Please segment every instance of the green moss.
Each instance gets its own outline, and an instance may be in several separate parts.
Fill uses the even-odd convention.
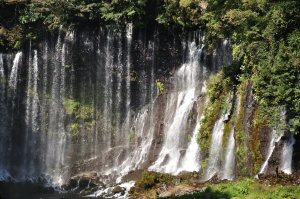
[[[136,132],[133,130],[131,130],[129,136],[129,142],[132,144],[134,144],[136,140]]]
[[[80,103],[72,99],[65,99],[64,101],[64,105],[65,111],[67,115],[72,115],[76,113],[77,113],[78,110],[80,106]]]
[[[174,179],[175,179],[174,176],[170,175],[171,174],[166,174],[155,172],[149,171],[145,171],[143,174],[141,179],[140,179],[136,182],[136,186],[139,188],[145,189],[149,189],[153,188],[156,184],[164,184],[169,185],[167,184],[172,184]]]
[[[201,168],[204,172],[207,168],[208,164],[208,160],[206,159],[202,159],[201,164]]]
[[[158,90],[158,93],[161,94],[164,92],[164,86],[163,82],[157,80],[155,83],[156,86]]]
[[[216,103],[209,104],[207,108],[204,113],[205,116],[203,120],[201,120],[201,127],[199,133],[198,139],[198,143],[201,149],[203,160],[208,157],[209,150],[211,138],[211,134],[213,130],[214,126],[215,123],[220,116],[221,106],[222,108],[222,103],[220,102],[214,102]]]
[[[230,134],[231,131],[233,127],[232,120],[234,119],[232,118],[231,117],[229,121],[225,123],[224,127],[224,131],[223,135],[222,144],[223,148],[225,148],[228,142],[228,141]]]
[[[70,133],[72,136],[78,136],[80,131],[80,125],[77,123],[72,123],[68,125]]]
[[[228,105],[227,100],[229,92],[230,84],[230,80],[224,77],[224,72],[222,71],[217,74],[213,76],[208,80],[207,85],[207,91],[208,97],[210,101],[204,112],[204,117],[201,121],[201,125],[198,136],[197,140],[199,145],[201,149],[202,157],[202,168],[204,168],[206,164],[205,163],[208,157],[209,153],[209,149],[211,141],[211,135],[215,124],[222,114],[226,114],[228,111]]]
[[[80,132],[80,130],[84,130],[84,132],[92,132],[93,128],[96,124],[96,122],[93,118],[94,107],[92,105],[86,104],[82,104],[79,102],[73,99],[65,99],[64,102],[64,108],[70,123],[68,126],[69,131],[72,136],[78,136]]]
[[[250,139],[250,146],[253,164],[253,173],[258,173],[261,166],[263,162],[263,159],[262,154],[260,150],[260,131],[264,128],[266,127],[266,121],[262,118],[260,116],[260,111],[259,107],[257,107],[254,112],[253,124],[252,125]]]
[[[236,150],[236,154],[237,166],[239,173],[239,175],[243,175],[248,176],[249,174],[249,170],[247,166],[248,160],[248,154],[247,139],[246,132],[244,128],[244,118],[246,98],[246,94],[245,91],[247,82],[243,82],[239,87],[238,89],[238,93],[240,97],[240,100],[239,109],[235,126],[235,132]]]

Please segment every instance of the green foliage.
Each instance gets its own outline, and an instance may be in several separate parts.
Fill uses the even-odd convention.
[[[126,21],[134,21],[139,22],[145,14],[145,8],[147,1],[145,0],[127,0],[123,1],[115,0],[111,1],[103,0],[91,0],[87,1],[81,0],[71,0],[67,1],[55,0],[47,0],[45,1],[41,1],[35,2],[28,4],[24,10],[21,10],[21,14],[19,20],[21,24],[28,24],[38,22],[40,22],[47,25],[49,29],[54,29],[59,27],[62,25],[75,25],[80,22],[85,21],[98,21],[102,20],[110,22],[120,23],[121,24]]]
[[[241,64],[239,75],[240,80],[252,79],[254,84],[254,93],[260,106],[264,111],[265,117],[271,118],[275,111],[276,115],[281,115],[277,112],[285,106],[287,113],[286,118],[288,126],[283,127],[281,117],[277,117],[267,121],[268,125],[274,128],[279,128],[290,131],[295,133],[299,131],[300,117],[300,101],[299,90],[300,86],[299,79],[299,66],[300,62],[299,55],[300,37],[299,33],[300,21],[300,2],[295,0],[279,1],[254,0],[233,1],[225,0],[219,1],[209,0],[207,9],[200,19],[204,22],[207,34],[207,44],[215,45],[218,40],[227,37],[231,38],[233,49],[233,57],[236,62]]]
[[[299,198],[300,190],[299,186],[292,186],[272,185],[274,186],[267,185],[255,180],[246,178],[232,182],[225,182],[218,184],[210,185],[204,191],[186,195],[174,197],[171,198],[181,199],[194,198],[211,198],[213,199],[226,198],[253,199],[295,199]]]
[[[212,103],[220,99],[224,93],[225,91],[223,90],[227,90],[229,88],[230,84],[230,79],[226,78],[225,77],[224,71],[222,71],[217,74],[210,77],[209,81],[207,83],[207,92],[209,99]]]
[[[158,90],[158,93],[161,94],[164,92],[164,83],[158,80],[155,82],[155,84]]]
[[[93,127],[97,124],[93,118],[93,114],[94,110],[93,106],[85,104],[81,104],[80,102],[76,101],[73,99],[65,99],[64,102],[64,108],[67,115],[70,121],[71,121],[68,127],[71,135],[75,137],[79,135],[80,131],[83,130],[86,132],[91,132]]]
[[[257,107],[254,112],[253,117],[253,121],[250,138],[250,145],[252,158],[253,166],[253,173],[258,173],[263,162],[263,159],[262,154],[260,150],[260,134],[263,129],[266,128],[267,121],[266,120],[263,116],[265,115],[263,114],[261,114],[261,108]]]
[[[71,115],[76,114],[80,106],[80,103],[72,99],[65,99],[64,102],[64,107],[67,115]]]
[[[111,21],[119,23],[125,21],[132,21],[138,23],[139,23],[142,18],[144,17],[145,13],[145,9],[147,1],[145,0],[125,0],[121,2],[120,0],[106,1],[104,0],[100,8],[100,10],[101,18],[105,20],[106,21]]]
[[[23,31],[21,27],[22,26],[17,25],[13,27],[10,29],[5,29],[3,26],[2,28],[0,23],[0,31],[1,29],[0,38],[0,45],[8,47],[6,48],[11,48],[17,50],[19,50],[20,49],[23,42],[22,39]]]
[[[178,25],[184,28],[188,28],[196,26],[199,26],[201,22],[199,19],[202,13],[204,8],[206,5],[203,1],[197,0],[176,0],[172,1],[165,1],[161,6],[161,8],[156,19],[158,23],[168,26],[173,25]]]
[[[168,198],[173,199],[175,198],[178,199],[193,199],[197,198],[206,199],[219,199],[223,198],[225,199],[229,198],[229,195],[226,193],[218,191],[213,190],[211,187],[207,187],[203,192],[198,192],[190,194],[178,196],[166,197],[161,197],[166,199]]]
[[[290,122],[290,127],[286,127],[282,124],[281,117],[280,111],[284,106],[287,110],[288,114],[288,119],[292,119],[294,121],[299,121],[300,116],[299,112],[300,110],[299,106],[300,102],[299,98],[300,98],[299,90],[300,86],[299,79],[299,67],[292,66],[294,58],[294,56],[291,56],[292,52],[288,49],[294,47],[286,46],[286,42],[281,41],[278,47],[274,47],[269,50],[261,51],[267,58],[261,60],[259,64],[256,65],[255,70],[253,77],[255,94],[259,103],[262,107],[267,118],[271,118],[268,121],[269,125],[275,129],[281,130],[284,129],[289,128],[290,131],[296,132],[295,129],[299,128],[296,123]]]
[[[247,140],[244,122],[245,118],[246,95],[246,89],[248,82],[242,82],[238,89],[238,94],[240,98],[239,104],[239,108],[235,125],[235,131],[236,151],[236,157],[237,167],[240,175],[244,175],[246,176],[250,174],[247,166],[248,160],[248,153]]]
[[[153,188],[156,184],[169,184],[173,181],[174,177],[172,175],[168,174],[159,173],[155,172],[145,171],[142,176],[142,178],[137,181],[136,184],[137,187],[145,189],[149,189]]]
[[[72,123],[67,127],[69,127],[71,135],[74,136],[78,136],[80,131],[80,125],[77,123]]]
[[[208,156],[212,132],[216,121],[220,118],[221,114],[226,114],[228,110],[227,97],[228,99],[230,81],[228,78],[224,78],[224,72],[222,71],[217,74],[212,76],[211,76],[207,83],[207,94],[209,99],[209,103],[207,107],[204,112],[204,117],[201,121],[201,128],[200,128],[197,140],[200,147],[201,148],[203,165],[201,166],[206,166],[205,160]]]

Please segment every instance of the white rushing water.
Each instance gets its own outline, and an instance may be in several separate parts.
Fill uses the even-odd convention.
[[[170,60],[171,64],[160,58],[161,40],[155,38],[160,34],[154,34],[152,38],[142,32],[133,32],[132,24],[128,24],[127,29],[122,32],[115,31],[111,29],[100,28],[96,38],[89,32],[64,32],[61,28],[58,34],[51,39],[47,39],[35,48],[31,47],[27,54],[20,52],[13,56],[0,57],[0,78],[5,77],[4,68],[10,72],[6,78],[3,91],[13,90],[18,92],[7,92],[5,100],[1,105],[7,106],[12,116],[7,116],[16,122],[6,122],[12,126],[4,140],[4,130],[1,130],[0,166],[16,176],[21,172],[26,179],[45,175],[51,178],[53,184],[61,185],[72,175],[93,169],[106,180],[110,182],[117,178],[121,183],[121,177],[134,170],[147,169],[175,174],[184,171],[200,171],[201,152],[197,142],[197,136],[206,101],[205,94],[205,81],[208,77],[206,65],[210,65],[212,61],[215,69],[221,66],[222,58],[218,51],[226,50],[222,48],[214,52],[215,60],[211,60],[204,52],[203,37],[200,33],[190,33],[182,42],[186,48],[181,49],[175,41],[170,43],[170,47],[175,49],[174,52],[164,52],[176,56],[180,49],[184,51],[182,60]],[[155,81],[162,81],[165,87],[165,92],[159,96]],[[66,103],[68,99],[74,103],[74,113],[66,113]],[[7,156],[12,156],[11,165],[5,166],[1,165]],[[19,132],[24,126],[24,131],[19,138],[15,132]],[[76,134],[73,136],[72,125],[75,126]],[[24,116],[18,116],[19,111]],[[217,124],[215,131],[219,132]],[[18,150],[23,151],[19,156]],[[21,67],[21,60],[25,67]],[[20,144],[19,148],[13,145]],[[1,124],[1,129],[6,128]]]
[[[18,73],[19,63],[21,59],[22,55],[22,52],[18,52],[15,56],[13,63],[13,66],[11,70],[9,81],[9,85],[12,89],[16,89],[17,83]]]
[[[132,123],[133,128],[131,130],[130,135],[129,142],[134,143],[135,143],[135,150],[131,151],[131,152],[127,159],[115,168],[113,170],[118,173],[120,174],[120,176],[117,180],[117,182],[121,182],[122,176],[128,173],[129,171],[139,169],[142,163],[146,161],[149,153],[153,138],[154,125],[150,125],[152,124],[149,122],[153,122],[153,119],[154,115],[152,114],[153,106],[151,105],[150,107],[146,107],[143,111],[140,112]],[[111,169],[110,171],[107,173],[111,173]]]
[[[53,179],[53,183],[59,186],[62,182],[61,169],[65,163],[65,159],[66,135],[66,131],[64,122],[65,118],[64,101],[66,96],[65,91],[65,85],[66,87],[65,78],[65,67],[66,45],[66,41],[67,37],[72,35],[68,34],[65,39],[62,38],[60,29],[60,33],[57,40],[55,48],[56,50],[54,55],[53,66],[53,70],[51,82],[51,92],[49,109],[51,110],[49,114],[49,120],[47,138],[47,150],[45,159],[46,165],[46,174],[51,175]]]
[[[128,131],[130,127],[130,117],[131,109],[130,111],[131,97],[131,88],[130,84],[131,80],[131,53],[132,41],[133,27],[131,23],[130,23],[128,24],[127,25],[126,35],[127,47],[127,52],[126,59],[127,57],[126,68],[126,113],[127,113],[126,117],[125,126],[125,130],[127,130]]]
[[[223,170],[223,174],[222,179],[226,179],[231,180],[234,178],[235,158],[235,145],[234,132],[234,128],[232,128],[230,134],[229,140],[228,140],[226,153],[225,160],[225,164]]]
[[[27,93],[26,100],[26,113],[25,120],[27,127],[25,137],[25,142],[27,143],[31,143],[32,146],[29,146],[34,148],[35,143],[37,142],[30,142],[31,137],[30,139],[29,134],[30,136],[31,132],[36,133],[39,131],[38,122],[39,118],[39,106],[38,85],[38,63],[37,52],[38,51],[34,50],[33,60],[30,56],[28,71]],[[31,153],[32,153],[29,149],[29,147],[25,145],[24,150],[24,167],[27,171],[23,173],[27,172],[29,176],[33,176],[35,171],[34,166],[34,162],[32,158],[30,158]]]
[[[121,182],[122,176],[126,175],[130,171],[136,170],[141,168],[144,162],[146,162],[149,155],[155,131],[155,122],[154,107],[156,100],[155,90],[156,90],[154,82],[155,76],[154,71],[154,62],[155,58],[154,49],[155,42],[149,42],[148,48],[150,52],[149,55],[151,62],[152,67],[151,71],[151,75],[149,79],[150,83],[149,94],[145,93],[144,92],[143,99],[146,99],[148,94],[150,98],[150,104],[145,106],[138,112],[134,118],[131,118],[130,112],[130,93],[128,93],[130,90],[130,62],[131,62],[129,53],[127,54],[126,75],[126,118],[122,128],[124,132],[122,136],[128,136],[127,141],[126,148],[135,147],[129,153],[126,159],[122,162],[118,162],[119,158],[122,154],[122,150],[118,156],[117,161],[115,167],[105,172],[108,174],[113,172],[118,174],[117,182]],[[127,49],[129,52],[131,43],[130,39],[132,35],[132,27],[127,29],[127,45],[128,43]]]
[[[219,173],[220,169],[220,151],[222,147],[222,143],[224,131],[224,123],[225,115],[221,115],[221,116],[217,121],[214,126],[212,134],[211,142],[210,146],[208,163],[207,170],[205,176],[205,180],[209,180],[211,178],[215,175]]]
[[[0,77],[1,79],[5,77],[4,75],[4,71],[3,60],[3,56],[0,52]]]
[[[186,166],[180,164],[191,164],[191,162],[181,162],[183,151],[186,150],[183,146],[182,139],[184,136],[186,129],[187,120],[193,106],[196,101],[197,95],[197,91],[200,69],[199,60],[199,56],[202,52],[202,48],[196,47],[195,41],[188,43],[189,53],[187,63],[183,64],[180,68],[175,75],[175,86],[174,91],[168,96],[167,107],[165,111],[165,115],[171,116],[166,118],[165,125],[165,140],[161,151],[156,162],[148,169],[163,172],[177,174],[181,171],[180,167],[186,168]],[[199,165],[192,165],[191,167],[195,168],[199,168]],[[200,164],[200,161],[195,164]]]
[[[259,174],[263,174],[267,171],[269,160],[271,157],[275,148],[277,142],[281,139],[282,135],[283,134],[278,134],[274,129],[272,132],[270,143],[269,145],[267,154],[266,159],[263,164],[259,172]]]
[[[199,163],[200,163],[200,155],[201,155],[199,146],[197,142],[197,138],[201,125],[201,119],[202,121],[203,117],[197,117],[197,124],[193,132],[193,135],[186,151],[184,158],[183,158],[181,166],[177,172],[177,173],[181,171],[189,171],[187,172],[199,171],[201,167]]]
[[[102,189],[99,190],[94,193],[87,196],[85,197],[101,197],[108,198],[123,199],[127,199],[129,195],[129,190],[134,186],[135,182],[134,181],[130,181],[117,185],[120,187],[124,190],[124,194],[120,193],[115,194],[112,192],[113,188],[114,187],[109,187]]]
[[[2,143],[5,138],[6,137],[5,122],[6,124],[4,115],[6,114],[6,113],[5,98],[5,85],[4,87],[5,81],[5,77],[3,60],[3,56],[0,52],[0,108],[1,112],[0,121],[0,143]],[[0,181],[6,180],[9,176],[9,174],[5,169],[5,162],[4,164],[5,157],[4,157],[1,155],[0,156]],[[2,144],[0,146],[0,154],[5,154],[5,146]]]
[[[287,174],[292,174],[292,159],[293,155],[294,145],[296,141],[294,137],[291,135],[288,140],[284,143],[283,150],[281,156],[280,170]]]
[[[4,67],[3,62],[3,57],[1,53],[0,54],[0,108],[2,112],[4,112],[5,106],[3,106],[5,98],[4,96],[5,94],[4,89],[5,89],[4,85],[5,81]],[[5,167],[4,158],[3,159],[1,155],[0,158],[0,181],[3,181],[9,178],[10,176],[10,174],[6,171]],[[4,140],[5,132],[4,124],[5,122],[4,117],[1,117],[0,120],[0,143],[3,138]],[[3,145],[1,145],[0,148],[0,154],[3,154],[5,149]]]

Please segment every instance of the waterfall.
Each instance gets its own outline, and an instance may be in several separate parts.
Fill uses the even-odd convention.
[[[208,165],[205,179],[208,180],[218,173],[220,169],[220,152],[222,145],[223,136],[224,130],[224,119],[227,117],[224,115],[222,115],[217,121],[215,124],[213,129],[211,143],[209,153]]]
[[[25,145],[24,148],[24,163],[23,169],[27,170],[22,172],[24,173],[28,173],[29,176],[33,176],[35,174],[34,161],[33,157],[31,156],[35,153],[30,149],[33,148],[37,148],[37,136],[33,137],[35,138],[30,137],[31,132],[34,133],[38,133],[39,129],[39,124],[38,120],[40,119],[39,114],[39,107],[38,84],[38,63],[37,52],[38,51],[34,50],[34,55],[32,60],[31,56],[30,54],[28,73],[27,92],[26,101],[26,105],[25,122],[27,126],[25,136],[25,143],[30,143],[29,145]]]
[[[121,182],[122,176],[133,170],[140,169],[144,162],[146,162],[149,155],[150,149],[153,141],[155,130],[155,120],[154,107],[157,99],[155,93],[155,76],[154,72],[155,56],[155,41],[148,43],[149,54],[151,67],[150,80],[150,90],[149,88],[150,96],[150,104],[145,106],[141,111],[139,111],[134,119],[130,119],[130,110],[128,106],[130,103],[130,96],[126,95],[126,111],[127,113],[124,128],[129,130],[128,146],[134,145],[134,149],[129,154],[126,160],[124,161],[113,170],[116,172],[118,172],[122,175],[116,180]],[[127,62],[128,62],[126,67],[128,72],[131,72],[129,67],[130,63],[130,58],[127,54]],[[127,76],[127,80],[128,84],[126,85],[128,93],[130,87],[130,76]],[[132,36],[132,28],[129,27],[127,34],[127,38]],[[129,123],[127,122],[131,122],[131,128],[128,127]],[[126,41],[128,42],[130,48],[130,41]],[[129,73],[126,74],[130,75]]]
[[[283,134],[279,134],[274,130],[273,129],[270,142],[267,153],[266,159],[263,164],[259,172],[259,174],[263,174],[266,173],[268,167],[269,159],[270,159],[272,155],[276,145],[275,144],[281,139],[282,135]]]
[[[234,132],[234,128],[232,128],[230,133],[229,140],[228,140],[226,153],[225,160],[225,164],[223,170],[223,174],[222,179],[226,179],[231,180],[234,178],[234,174],[235,160],[235,145]]]
[[[5,123],[4,115],[5,109],[6,107],[4,106],[5,98],[5,77],[3,61],[3,56],[4,55],[0,54],[0,111],[1,109],[0,118],[0,143],[2,143],[4,139],[5,129],[4,127]],[[4,159],[2,154],[6,153],[5,152],[5,148],[3,144],[1,144],[0,149],[0,181],[6,179],[8,175],[5,170]]]
[[[189,50],[188,59],[187,63],[183,64],[175,74],[175,85],[174,91],[168,96],[167,107],[165,111],[165,115],[171,116],[165,121],[165,140],[161,151],[157,160],[149,169],[162,172],[177,174],[180,172],[180,163],[183,156],[186,151],[187,150],[183,148],[183,144],[181,138],[183,137],[186,130],[186,125],[189,113],[191,112],[192,107],[196,100],[197,96],[197,90],[199,78],[200,68],[199,61],[199,57],[202,51],[201,47],[196,47],[195,41],[193,41],[188,43]]]
[[[206,91],[205,82],[211,72],[211,63],[214,62],[214,69],[218,69],[224,62],[221,55],[226,53],[223,47],[215,51],[215,60],[206,55],[202,33],[190,33],[184,38],[174,37],[170,43],[161,38],[167,37],[156,30],[150,34],[133,28],[130,23],[125,30],[108,29],[104,27],[97,29],[66,31],[60,29],[58,33],[46,37],[36,46],[28,46],[28,52],[19,52],[15,54],[0,54],[0,108],[5,107],[0,119],[0,176],[10,176],[19,180],[46,178],[52,184],[61,185],[72,176],[84,172],[96,171],[107,183],[118,180],[131,171],[147,169],[176,174],[182,171],[199,171],[201,154],[197,141],[197,135],[200,128],[200,121],[203,117],[203,108],[206,103],[205,95]],[[158,94],[155,81],[161,81],[165,88],[165,92]],[[67,112],[67,101],[74,103],[73,111]],[[181,53],[183,58],[179,58]]]
[[[111,133],[113,133],[109,131],[113,130],[111,128],[111,118],[112,98],[112,68],[113,54],[109,53],[111,52],[110,48],[112,48],[112,38],[111,31],[109,31],[107,35],[107,37],[106,42],[107,40],[105,52],[106,57],[105,64],[105,83],[104,100],[105,98],[104,105],[104,130],[108,135],[108,139],[107,141],[110,147],[111,147]]]
[[[187,149],[184,157],[182,161],[182,164],[178,172],[181,171],[189,171],[187,172],[199,171],[200,169],[200,150],[199,146],[197,142],[197,136],[201,126],[200,124],[203,117],[199,117],[198,115],[197,120],[198,122],[195,128],[194,127],[193,135]]]
[[[153,109],[153,105],[150,105],[150,107],[145,107],[145,109],[140,112],[132,122],[132,129],[131,127],[129,142],[135,144],[135,149],[129,154],[128,158],[115,168],[114,169],[115,172],[119,173],[119,177],[117,180],[119,183],[121,180],[123,175],[127,174],[130,171],[137,170],[135,169],[140,169],[141,165],[147,160],[148,154],[149,153],[152,142],[154,130],[154,125],[151,125],[151,122],[155,119],[153,118],[154,116],[152,111]]]
[[[125,130],[129,131],[130,121],[130,116],[131,92],[130,82],[131,80],[131,51],[132,39],[133,29],[132,24],[128,24],[127,27],[126,33],[127,47],[127,54],[126,73],[126,114],[127,112],[126,119],[125,125],[126,123]]]
[[[0,77],[1,79],[5,78],[4,73],[3,59],[3,55],[1,53],[0,55]]]
[[[292,161],[294,145],[296,141],[294,137],[291,135],[288,140],[284,143],[283,150],[281,156],[280,170],[287,174],[292,174]]]
[[[18,52],[15,57],[13,62],[13,66],[11,70],[9,81],[9,85],[12,89],[16,89],[17,83],[18,73],[19,63],[21,59],[22,53],[23,52]]]
[[[59,184],[62,182],[60,169],[64,164],[65,162],[66,132],[64,120],[65,120],[64,102],[65,96],[65,61],[66,47],[65,40],[62,39],[61,30],[59,35],[55,47],[55,51],[53,59],[52,71],[51,90],[50,99],[49,110],[51,110],[49,114],[49,123],[47,135],[47,141],[46,164],[46,173],[53,176],[53,182]]]

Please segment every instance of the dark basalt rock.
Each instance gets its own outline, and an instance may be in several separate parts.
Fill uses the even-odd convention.
[[[72,177],[67,184],[63,185],[62,188],[67,191],[70,192],[81,193],[79,194],[86,195],[95,192],[98,188],[102,188],[106,186],[104,184],[101,180],[100,182],[101,177],[95,172],[86,172],[88,173],[83,173]]]
[[[260,174],[258,175],[258,179],[263,183],[269,184],[273,184],[290,185],[300,185],[300,172],[296,172],[291,175],[288,175],[284,173],[279,171],[277,174]]]

